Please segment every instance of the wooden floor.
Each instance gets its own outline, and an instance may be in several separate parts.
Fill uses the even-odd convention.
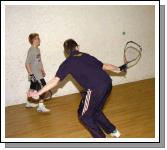
[[[78,120],[77,115],[77,111],[79,103],[81,98],[80,94],[73,94],[68,96],[58,97],[46,102],[47,107],[52,110],[49,114],[45,114],[37,113],[35,108],[28,109],[23,106],[25,105],[18,105],[6,107],[6,137],[20,137],[45,138],[49,137],[66,138],[82,138],[91,137],[89,133],[82,125]],[[154,137],[154,131],[155,127],[154,122],[154,102],[155,98],[154,83],[154,79],[149,79],[141,81],[115,86],[113,87],[113,91],[105,105],[104,112],[111,122],[115,124],[122,134],[121,138],[149,138]]]

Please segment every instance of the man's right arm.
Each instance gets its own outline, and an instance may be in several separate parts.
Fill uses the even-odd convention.
[[[60,80],[60,78],[56,76],[57,77],[55,77],[48,82],[42,89],[37,92],[35,92],[31,93],[31,97],[36,98],[34,99],[39,99],[39,96],[48,91],[52,89],[52,88],[57,86]]]
[[[38,93],[39,96],[48,91],[54,87],[56,87],[58,84],[60,80],[60,78],[59,77],[55,77],[49,81]]]
[[[55,77],[48,82],[37,94],[36,96],[38,97],[38,96],[43,94],[44,93],[48,91],[54,87],[56,87],[60,81],[61,81],[68,75],[69,71],[69,67],[67,65],[67,61],[64,61],[59,67],[58,71],[56,73]]]

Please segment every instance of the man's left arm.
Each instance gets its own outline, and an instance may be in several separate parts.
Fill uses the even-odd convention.
[[[121,72],[120,68],[114,65],[110,64],[103,64],[102,69],[103,67],[103,70],[107,71],[111,71],[116,73],[120,73]]]
[[[99,60],[93,56],[90,55],[91,59],[91,61],[92,61],[96,64],[98,64],[96,65],[106,71],[111,71],[116,73],[120,73],[121,72],[120,68],[114,65],[110,64],[103,63]]]

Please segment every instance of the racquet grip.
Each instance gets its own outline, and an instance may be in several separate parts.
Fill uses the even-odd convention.
[[[120,68],[120,71],[122,71],[126,72],[127,70],[127,64],[124,64],[118,68]]]

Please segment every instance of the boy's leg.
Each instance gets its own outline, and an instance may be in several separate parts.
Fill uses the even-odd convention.
[[[100,102],[99,96],[96,96],[96,93],[95,93],[90,90],[88,90],[86,94],[83,97],[80,104],[78,111],[78,115],[80,120],[87,128],[90,132],[93,137],[98,138],[105,138],[105,134],[103,132],[100,128],[96,121],[95,119],[94,121],[94,115],[97,109],[98,105]]]
[[[33,102],[32,99],[31,99],[27,97],[27,101],[25,107],[27,108],[31,108],[39,106],[38,105],[38,104]],[[36,86],[35,87],[35,83],[31,81],[30,83],[30,87],[28,93],[27,93],[28,95],[30,91],[31,92],[34,91]]]
[[[37,110],[39,112],[50,112],[50,110],[46,108],[44,104],[43,105],[45,94],[42,94],[40,97],[39,104]],[[36,90],[39,91],[42,87],[46,85],[46,83],[44,79],[42,79],[36,83]]]

